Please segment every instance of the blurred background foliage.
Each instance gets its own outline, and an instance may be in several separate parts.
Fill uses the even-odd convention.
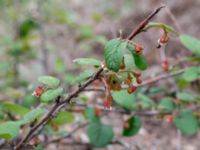
[[[93,31],[105,21],[115,22],[120,17],[128,14],[128,9],[130,1],[125,1],[124,5],[119,7],[124,12],[119,11],[116,4],[114,2],[110,1],[99,2],[97,1],[93,4],[88,1],[86,10],[82,4],[86,5],[83,1],[57,0],[59,1],[49,0],[42,1],[38,0],[33,1],[19,0],[2,0],[0,3],[1,11],[0,18],[1,25],[0,29],[1,39],[0,43],[1,55],[0,72],[1,82],[0,87],[2,92],[1,99],[22,99],[25,95],[25,98],[29,99],[30,91],[32,91],[32,84],[39,75],[46,74],[55,74],[68,84],[73,84],[71,79],[75,77],[69,74],[74,72],[77,73],[77,67],[72,66],[72,60],[77,57],[90,54],[91,56],[102,57],[102,46],[107,40],[106,36],[102,34],[96,34],[100,31]],[[104,30],[99,27],[104,32],[111,29],[111,26]],[[94,5],[99,6],[94,9],[90,9]]]

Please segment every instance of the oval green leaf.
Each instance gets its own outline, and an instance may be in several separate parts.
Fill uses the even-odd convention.
[[[20,122],[23,124],[29,123],[35,120],[36,119],[37,119],[43,114],[45,110],[41,108],[37,108],[35,109],[34,109],[25,114],[23,118]]]
[[[54,100],[59,96],[62,94],[63,94],[64,90],[63,88],[57,88],[59,89],[52,90],[48,90],[44,93],[42,94],[41,99],[42,102],[50,102]]]
[[[112,127],[109,125],[102,124],[100,121],[94,121],[96,122],[91,122],[91,123],[88,128],[87,132],[91,145],[94,145],[92,146],[100,148],[104,147],[112,141],[114,135]]]
[[[29,109],[26,108],[20,105],[12,103],[4,103],[3,106],[3,108],[7,111],[15,113],[17,113],[22,116],[28,112],[29,112]]]
[[[197,39],[197,38],[184,34],[179,36],[180,40],[180,41],[186,48],[190,50],[194,53],[198,55],[200,55],[200,40]]]
[[[79,58],[72,61],[80,65],[96,66],[94,67],[98,66],[97,67],[101,66],[101,62],[98,60],[91,58]]]
[[[132,69],[135,65],[134,60],[132,56],[133,55],[128,54],[125,54],[124,57],[125,68],[128,69]]]
[[[138,96],[140,100],[137,102],[136,106],[140,105],[143,107],[141,108],[145,108],[144,109],[153,107],[155,104],[153,100],[145,95],[141,93],[139,93]]]
[[[86,108],[84,113],[86,118],[92,121],[93,120],[97,119],[97,116],[94,108],[92,107],[88,107]]]
[[[133,54],[134,58],[135,65],[141,70],[143,70],[147,69],[148,66],[147,61],[143,54],[137,55],[139,54]]]
[[[123,90],[119,91],[113,91],[112,94],[113,100],[119,105],[125,108],[130,110],[132,109],[134,104],[136,103],[135,99],[135,95],[134,94],[130,94],[126,91],[128,90]]]
[[[148,66],[147,60],[146,59],[143,54],[136,54],[135,51],[135,46],[131,45],[133,44],[128,44],[127,47],[128,51],[132,54],[135,64],[140,70],[145,70]]]
[[[176,107],[174,101],[173,103],[173,99],[169,97],[168,97],[161,99],[161,100],[158,105],[158,109],[162,110],[163,111],[173,111],[175,108]]]
[[[123,131],[123,135],[126,136],[132,136],[138,133],[140,128],[141,128],[141,121],[139,117],[137,116],[133,116],[130,118],[129,119],[127,123],[128,123],[128,128],[124,128]]]
[[[184,72],[183,77],[184,80],[191,82],[197,80],[199,77],[200,79],[200,67],[192,67],[190,68]]]
[[[125,48],[126,48],[127,42],[124,42],[119,39],[114,39],[112,40],[111,40],[106,44],[105,49],[105,60],[107,68],[115,72],[118,72],[119,68],[120,70],[120,65],[122,61]]]
[[[10,121],[6,122],[2,124],[0,124],[0,138],[5,138],[3,139],[9,140],[14,138],[18,136],[20,128],[20,123],[18,122],[13,121]]]
[[[192,101],[197,101],[196,97],[192,94],[191,93],[183,92],[178,92],[180,93],[176,93],[178,94],[176,95],[178,99],[181,99],[179,100],[187,102]]]
[[[179,115],[175,117],[174,122],[176,126],[179,130],[187,135],[191,136],[192,135],[196,134],[198,130],[198,122],[196,118],[191,111],[187,110],[181,110]]]
[[[38,78],[38,82],[43,85],[47,86],[49,88],[54,88],[58,86],[60,82],[59,79],[56,78],[51,76],[41,76]]]
[[[82,72],[79,74],[80,75],[76,77],[74,81],[76,83],[80,83],[86,80],[96,72],[93,70],[86,70]]]
[[[73,121],[74,119],[74,115],[71,113],[63,111],[61,111],[55,118],[51,120],[51,123],[58,125],[61,125],[69,123]]]

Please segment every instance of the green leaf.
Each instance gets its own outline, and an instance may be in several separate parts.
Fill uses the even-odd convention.
[[[59,79],[56,78],[51,76],[41,76],[38,78],[38,82],[41,84],[45,85],[49,88],[54,88],[58,86],[60,82]]]
[[[135,65],[140,69],[143,70],[145,70],[148,66],[146,58],[145,59],[144,55],[140,54],[141,55],[135,54],[133,54],[134,58]]]
[[[198,55],[200,55],[200,40],[199,40],[194,37],[184,34],[179,36],[180,40],[180,41],[186,48],[190,50],[194,53]]]
[[[181,110],[179,115],[175,117],[174,122],[177,128],[182,132],[190,136],[196,134],[198,130],[198,122],[197,120],[191,111],[187,110]]]
[[[134,46],[130,44],[129,45],[128,43],[127,48],[132,55],[134,60],[135,64],[139,69],[144,70],[148,67],[147,61],[143,54],[136,54],[135,51],[135,46]]]
[[[196,79],[200,78],[200,67],[192,67],[190,68],[184,72],[183,77],[183,79],[190,82],[193,81],[198,80]]]
[[[37,98],[34,96],[28,93],[27,94],[23,99],[22,105],[28,108],[30,108],[34,106],[37,102]]]
[[[179,99],[186,102],[192,101],[196,101],[197,100],[195,96],[192,94],[186,92],[182,92],[180,93],[180,92],[176,94],[178,95],[176,95],[178,99]]]
[[[145,108],[150,108],[154,106],[155,104],[152,99],[151,99],[143,94],[139,93],[138,96],[140,99],[137,103],[137,105],[142,105],[144,109]]]
[[[30,122],[34,121],[34,120],[39,118],[44,112],[44,109],[40,108],[35,108],[37,109],[34,109],[25,114],[22,120],[21,121],[22,124],[30,123]]]
[[[61,125],[69,123],[73,121],[74,121],[74,115],[71,113],[63,111],[61,111],[55,118],[51,120],[51,123],[58,125]]]
[[[49,136],[64,136],[68,134],[68,132],[66,132],[66,130],[64,128],[57,131],[56,131],[53,129],[51,124],[47,124],[44,128],[44,130],[42,130],[42,134],[45,134]]]
[[[97,67],[101,66],[101,62],[98,60],[91,58],[79,58],[72,61],[79,64],[80,65],[96,66],[94,67],[98,66]]]
[[[127,42],[124,42],[119,39],[115,39],[111,40],[106,44],[105,49],[105,61],[108,69],[109,69],[115,72],[119,72],[118,71],[120,68],[121,63],[123,58],[123,54],[127,44]]]
[[[93,70],[86,70],[82,72],[81,72],[79,76],[77,77],[76,78],[74,82],[76,83],[80,83],[84,81],[94,74],[96,72]]]
[[[10,121],[6,122],[2,124],[0,124],[0,138],[3,138],[9,140],[14,138],[17,137],[20,129],[20,123],[15,121]]]
[[[88,120],[93,120],[97,119],[96,113],[94,108],[90,107],[87,107],[85,110],[84,115],[85,113],[86,118],[90,119]]]
[[[180,90],[182,90],[188,87],[189,86],[189,82],[185,80],[182,78],[177,78],[177,85]]]
[[[41,99],[42,102],[50,102],[54,100],[59,96],[62,94],[63,94],[64,90],[63,88],[57,88],[59,89],[52,90],[48,90],[44,93],[42,94]]]
[[[145,27],[148,28],[153,28],[151,27],[158,28],[162,28],[164,30],[168,32],[172,32],[173,33],[178,34],[174,29],[174,28],[168,25],[161,23],[157,23],[152,22],[148,23],[149,24]]]
[[[130,110],[131,109],[132,109],[134,104],[136,103],[135,99],[135,95],[134,94],[130,94],[126,91],[128,90],[122,90],[120,91],[114,91],[111,93],[114,101],[119,105],[125,108]]]
[[[112,127],[109,125],[105,125],[103,124],[99,121],[94,121],[96,122],[91,122],[88,128],[87,132],[91,145],[95,146],[93,147],[97,147],[99,148],[104,147],[112,141],[114,135]]]
[[[174,103],[172,98],[168,97],[162,99],[161,100],[158,105],[158,109],[165,111],[173,111],[175,108],[175,103]]]
[[[127,46],[128,51],[133,55],[134,52],[135,54],[134,50],[135,52],[135,45],[128,43]]]
[[[154,96],[160,93],[165,92],[165,88],[162,86],[154,86],[153,88],[152,86],[149,90],[148,95],[150,96]]]
[[[10,112],[17,113],[22,116],[28,112],[30,110],[20,105],[12,103],[4,103],[3,105],[4,109]]]
[[[135,65],[134,60],[132,56],[133,55],[125,54],[124,57],[125,68],[128,69],[132,69],[134,66]]]
[[[128,128],[124,128],[123,131],[123,135],[126,136],[132,136],[138,133],[138,132],[141,127],[141,121],[139,117],[138,116],[134,116],[130,118],[129,119],[127,123],[128,123]]]

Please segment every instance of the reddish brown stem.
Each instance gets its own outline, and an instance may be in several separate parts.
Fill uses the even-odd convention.
[[[162,6],[158,8],[153,11],[147,18],[142,21],[136,29],[132,31],[132,32],[128,37],[128,38],[126,39],[131,40],[138,34],[143,31],[143,30],[148,23],[161,9],[165,7],[166,6]]]
[[[136,85],[139,87],[147,86],[148,85],[153,84],[161,80],[162,80],[176,76],[177,76],[183,73],[191,67],[187,67],[187,68],[182,69],[175,72],[166,74],[167,73],[159,75],[151,79],[145,80],[144,80],[142,84]],[[89,89],[85,89],[85,91],[94,91],[105,92],[103,88],[87,88]],[[128,87],[122,87],[126,89]]]

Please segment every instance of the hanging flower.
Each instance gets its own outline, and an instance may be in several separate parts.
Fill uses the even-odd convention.
[[[137,86],[133,85],[129,86],[129,88],[127,90],[128,93],[130,94],[134,92],[137,88]]]
[[[112,96],[110,95],[107,97],[106,98],[103,103],[104,108],[109,109],[111,109],[112,101]]]

